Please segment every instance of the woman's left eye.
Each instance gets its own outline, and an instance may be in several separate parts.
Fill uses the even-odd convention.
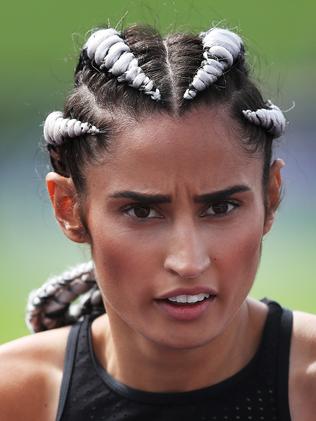
[[[211,204],[204,213],[204,215],[209,216],[207,215],[218,216],[223,216],[232,212],[235,208],[239,206],[237,203],[228,201],[221,201],[223,202],[219,202]]]
[[[161,215],[149,206],[145,205],[131,205],[122,210],[124,211],[123,212],[129,216],[139,219],[148,219],[157,218],[161,217]]]

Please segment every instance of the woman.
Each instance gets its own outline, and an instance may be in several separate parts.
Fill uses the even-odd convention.
[[[30,296],[27,323],[38,334],[11,342],[1,348],[1,420],[177,420],[313,420],[316,407],[316,316],[285,310],[277,303],[266,300],[256,301],[248,297],[260,260],[262,240],[271,228],[280,199],[282,160],[272,161],[272,144],[284,131],[285,119],[279,107],[264,99],[249,77],[242,39],[231,31],[215,28],[199,35],[175,34],[164,39],[152,29],[131,26],[121,34],[112,28],[94,31],[83,47],[75,74],[75,88],[66,101],[64,111],[51,113],[45,121],[44,134],[53,169],[47,176],[47,187],[58,223],[71,241],[90,244],[93,261],[51,280]],[[81,293],[87,293],[84,302],[75,308],[68,305]]]

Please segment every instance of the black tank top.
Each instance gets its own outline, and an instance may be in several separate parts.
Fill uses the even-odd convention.
[[[57,421],[115,421],[128,420],[139,421],[241,421],[290,421],[288,397],[288,380],[289,356],[292,326],[292,313],[274,302],[263,300],[270,306],[260,345],[255,355],[247,365],[236,374],[225,380],[212,386],[192,391],[168,393],[147,392],[131,388],[117,381],[107,373],[97,360],[92,347],[91,332],[91,324],[93,317],[87,316],[81,321],[72,326],[67,343],[64,371],[60,394]]]

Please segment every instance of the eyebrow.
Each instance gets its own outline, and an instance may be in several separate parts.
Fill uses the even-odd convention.
[[[171,195],[156,194],[142,193],[134,191],[120,191],[113,193],[108,197],[118,199],[124,198],[131,199],[144,204],[157,204],[172,203]],[[219,201],[224,200],[233,195],[237,193],[250,191],[251,189],[246,185],[235,185],[237,186],[232,186],[225,189],[213,192],[200,195],[194,196],[194,203],[208,203],[214,201]]]
[[[208,193],[197,196],[194,197],[194,201],[197,203],[206,203],[214,201],[218,201],[226,199],[233,195],[237,193],[246,192],[251,190],[249,186],[245,185],[235,185],[237,186],[232,186],[225,189],[210,193]]]

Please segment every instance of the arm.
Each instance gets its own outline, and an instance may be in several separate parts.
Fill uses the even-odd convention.
[[[0,347],[0,417],[1,421],[55,421],[58,403],[60,386],[62,378],[63,361],[68,329],[64,328],[28,336],[11,342]]]

